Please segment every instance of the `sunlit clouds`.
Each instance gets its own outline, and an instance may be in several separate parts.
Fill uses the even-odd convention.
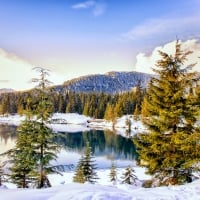
[[[11,1],[1,1],[0,5],[0,67],[1,71],[0,76],[0,88],[24,89],[34,87],[29,83],[30,79],[38,75],[33,72],[32,67],[43,67],[51,70],[49,80],[55,84],[61,84],[65,81],[82,76],[92,74],[104,74],[110,71],[140,71],[151,73],[151,67],[154,67],[155,61],[159,59],[157,49],[173,51],[173,42],[177,38],[183,41],[185,47],[196,52],[190,56],[192,63],[197,62],[199,57],[200,33],[200,16],[199,12],[200,0],[184,0],[178,1],[170,0],[154,1],[142,0],[138,1],[130,0],[123,1],[111,0],[92,0],[38,1],[34,0],[24,1],[13,0]],[[195,67],[198,71],[199,64]]]
[[[30,82],[32,78],[38,77],[38,73],[32,69],[36,66],[34,66],[27,61],[23,59],[12,53],[6,52],[5,50],[1,49],[0,50],[0,64],[1,68],[0,79],[0,88],[11,88],[15,90],[24,90],[29,89],[34,87],[34,84]],[[61,84],[64,80],[63,76],[60,75],[54,72],[50,72],[50,81],[54,83],[55,84]]]
[[[136,61],[135,70],[138,71],[148,73],[153,73],[152,68],[155,68],[156,66],[156,62],[161,59],[160,55],[158,51],[160,50],[169,54],[170,55],[174,55],[175,51],[175,42],[177,41],[173,41],[162,46],[159,46],[153,49],[153,51],[148,55],[144,53],[139,53],[136,57]],[[185,65],[189,64],[193,64],[196,63],[196,65],[193,69],[200,72],[200,58],[199,60],[200,54],[200,45],[196,39],[190,39],[192,40],[183,41],[182,43],[182,47],[183,51],[193,51],[193,53],[188,56],[188,60],[185,63]]]

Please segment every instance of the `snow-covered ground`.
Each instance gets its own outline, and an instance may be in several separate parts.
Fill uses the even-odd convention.
[[[130,185],[119,184],[113,185],[106,183],[108,172],[107,170],[103,170],[98,172],[98,176],[99,175],[103,181],[97,184],[90,184],[88,183],[84,184],[70,183],[60,182],[54,177],[49,177],[55,181],[55,185],[50,188],[44,189],[10,189],[3,186],[0,189],[0,198],[3,200],[200,200],[200,181],[196,181],[192,183],[181,186],[173,186],[154,188],[142,188],[139,184],[138,186]],[[62,179],[68,180],[73,175],[68,173],[63,176]]]
[[[93,129],[108,129],[113,130],[113,123],[105,120],[99,120],[93,119],[89,117],[75,113],[54,113],[51,119],[53,123],[49,125],[56,133],[56,131],[75,132],[82,131],[86,131],[92,128]],[[122,134],[120,135],[126,136],[124,130],[127,129],[126,120],[129,119],[131,123],[131,130],[130,135],[132,135],[140,131],[145,129],[141,121],[135,121],[131,115],[127,115],[117,119],[117,121],[115,125],[115,130],[117,134]],[[18,126],[25,118],[26,117],[22,116],[15,114],[17,115],[0,116],[0,123],[5,123],[14,125]]]
[[[134,162],[127,161],[127,163],[121,162],[118,160],[116,161],[118,182],[114,186],[109,180],[110,162],[105,162],[98,161],[98,163],[102,163],[98,166],[97,174],[99,178],[96,184],[78,184],[71,182],[74,174],[74,168],[62,173],[62,175],[53,174],[48,176],[53,187],[45,189],[18,189],[11,184],[5,184],[0,189],[0,199],[5,200],[82,200],[200,200],[200,180],[195,181],[192,183],[181,186],[173,186],[154,188],[142,188],[141,185],[143,181],[151,178],[145,174],[145,168],[137,167]],[[104,121],[96,121],[85,116],[76,114],[57,114],[59,113],[53,115],[54,122],[59,121],[63,124],[50,124],[51,128],[55,131],[67,131],[72,132],[81,131],[89,129],[88,126],[95,128],[108,128],[112,129],[112,123]],[[116,128],[118,133],[123,135],[125,131],[127,117],[130,117],[131,123],[131,135],[141,130],[145,130],[141,122],[132,120],[134,119],[130,116],[124,116],[117,120]],[[139,179],[136,186],[134,185],[129,185],[121,184],[121,178],[124,168],[130,165],[134,168],[136,175]],[[0,117],[0,123],[19,125],[24,118],[23,116],[14,115],[6,117]],[[81,155],[74,153],[72,153],[68,162],[76,165]],[[60,156],[60,160],[58,159],[54,164],[61,164],[66,162],[63,158],[69,159],[69,156]],[[88,124],[88,120],[93,121]],[[61,152],[61,154],[65,154],[67,152]]]

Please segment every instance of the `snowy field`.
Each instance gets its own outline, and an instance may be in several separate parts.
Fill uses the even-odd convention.
[[[5,200],[200,200],[200,181],[196,181],[192,183],[181,186],[174,186],[154,188],[150,188],[146,189],[139,186],[126,185],[122,184],[112,185],[107,184],[103,181],[102,183],[92,185],[87,183],[83,184],[71,183],[64,183],[45,189],[9,189],[4,187],[0,188],[0,199]],[[101,178],[104,179],[105,175],[107,175],[107,171],[99,171],[97,175],[102,175]],[[66,176],[67,179],[67,173]]]
[[[87,183],[83,184],[78,184],[71,182],[74,174],[74,169],[64,172],[60,175],[53,174],[48,176],[53,187],[45,189],[17,189],[13,184],[4,184],[0,189],[0,199],[3,200],[200,200],[200,180],[195,181],[192,183],[179,186],[173,186],[154,188],[142,188],[141,185],[143,181],[151,178],[145,174],[145,169],[140,167],[135,166],[134,162],[127,161],[123,166],[119,159],[115,164],[117,165],[117,176],[118,180],[116,184],[113,185],[109,180],[110,162],[107,163],[97,162],[102,164],[98,167],[97,174],[99,178],[96,184],[91,184]],[[51,128],[55,131],[60,131],[68,129],[72,132],[88,130],[88,120],[92,120],[91,119],[82,115],[74,114],[54,114],[53,119],[57,120],[61,120],[64,124],[50,124]],[[130,164],[134,168],[136,176],[139,178],[137,185],[127,185],[121,183],[121,177],[125,167]],[[16,115],[6,117],[0,117],[0,122],[5,123],[19,125],[24,118]],[[124,135],[125,123],[127,116],[125,116],[117,120],[117,133]],[[111,128],[112,124],[104,121],[98,122],[93,121],[89,125],[94,128]],[[131,134],[134,134],[136,131],[144,129],[141,122],[135,122],[131,117],[132,127]],[[78,154],[74,153],[69,161],[75,165],[80,158]],[[62,160],[55,161],[60,164]]]

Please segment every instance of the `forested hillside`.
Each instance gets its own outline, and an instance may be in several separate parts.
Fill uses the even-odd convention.
[[[105,74],[100,74],[90,75],[84,76],[77,78],[64,82],[64,84],[56,87],[56,89],[63,92],[64,91],[85,92],[100,92],[112,94],[131,91],[138,83],[139,82],[141,83],[141,87],[144,88],[147,86],[152,75],[144,73],[138,72],[116,72],[112,71],[114,72],[109,72]]]
[[[97,118],[112,118],[112,115],[119,116],[126,114],[133,114],[135,111],[140,112],[141,108],[141,104],[145,90],[141,88],[139,82],[138,85],[135,89],[131,91],[118,94],[111,94],[92,92],[94,93],[84,93],[70,92],[64,91],[66,92],[60,92],[52,90],[50,95],[53,106],[53,111],[63,113],[78,113]],[[11,114],[15,113],[22,114],[26,110],[27,106],[31,106],[31,109],[34,109],[34,107],[37,103],[34,97],[35,95],[35,90],[29,90],[31,91],[21,92],[4,93],[0,94],[0,114]],[[31,105],[28,105],[29,99],[31,99]]]
[[[67,81],[62,85],[56,86],[51,86],[51,100],[54,106],[54,112],[67,113],[77,113],[82,114],[96,118],[103,118],[110,119],[114,118],[119,117],[125,114],[140,114],[141,108],[141,103],[144,95],[145,89],[152,75],[136,72],[110,72],[104,75],[90,75],[74,79]],[[34,103],[36,106],[37,103],[34,97],[35,95],[35,90],[20,92],[14,92],[10,90],[3,90],[0,94],[0,114],[17,113],[22,115],[25,109],[26,111],[27,103],[32,98],[32,109],[34,109]]]

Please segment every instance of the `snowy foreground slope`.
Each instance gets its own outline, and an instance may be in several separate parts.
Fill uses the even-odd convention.
[[[93,185],[88,183],[84,184],[77,184],[72,182],[74,171],[64,172],[63,176],[57,175],[49,175],[50,182],[52,183],[52,187],[45,189],[17,189],[11,184],[6,184],[0,188],[0,200],[200,200],[200,180],[195,181],[192,183],[179,186],[175,186],[152,188],[141,188],[141,182],[150,178],[144,173],[145,169],[133,165],[139,180],[137,186],[133,185],[125,185],[118,181],[116,185],[112,185],[109,181],[109,166],[104,163],[97,171],[99,179],[97,183]],[[90,118],[76,114],[56,114],[52,117],[55,119],[60,119],[69,124],[53,124],[49,125],[56,131],[59,131],[68,129],[73,132],[80,130],[88,130],[87,123]],[[19,125],[24,118],[17,116],[0,117],[0,122],[5,123]],[[125,126],[125,121],[127,116],[126,116],[119,119],[117,125],[119,134],[123,134],[124,131],[122,130]],[[91,126],[96,127],[105,127],[109,128],[113,125],[104,121],[100,122],[92,122]],[[140,130],[143,128],[140,122],[134,122],[132,119],[132,135],[136,130]],[[119,179],[124,169],[124,166],[119,166]]]
[[[181,186],[176,186],[155,188],[149,189],[139,188],[135,188],[132,186],[127,186],[121,185],[121,189],[114,186],[93,185],[87,184],[77,184],[73,183],[59,186],[55,186],[51,188],[43,189],[0,189],[0,196],[2,200],[63,200],[200,200],[200,182],[194,182],[194,183]]]

